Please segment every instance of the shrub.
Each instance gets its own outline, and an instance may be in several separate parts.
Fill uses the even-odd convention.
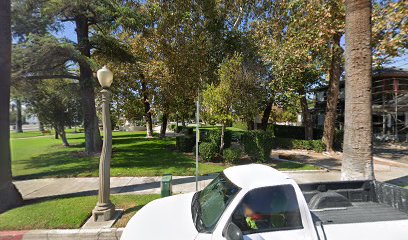
[[[189,136],[194,134],[194,128],[190,127],[182,127],[181,129],[181,133],[185,134],[183,135],[187,135]]]
[[[302,126],[292,126],[284,125],[271,124],[267,127],[274,133],[275,137],[282,138],[286,138],[299,139],[304,140],[305,138],[305,128]],[[313,139],[318,140],[316,139],[321,139],[323,135],[323,131],[322,129],[314,128],[313,131]]]
[[[175,130],[173,130],[177,133],[180,133],[183,128],[183,126],[179,126],[175,127]]]
[[[290,149],[296,149],[313,150],[317,152],[323,152],[325,148],[325,146],[322,140],[303,140],[287,138],[277,138],[273,139],[273,147],[275,148]]]
[[[202,142],[214,142],[218,147],[219,149],[221,142],[221,130],[219,129],[200,129],[200,132],[202,132],[202,135],[200,135],[200,138]],[[227,130],[224,133],[224,148],[228,148],[231,146],[232,138],[232,132]]]
[[[204,161],[212,161],[217,157],[219,149],[215,142],[202,142],[199,146],[199,153],[201,157]]]
[[[271,149],[273,148],[274,137],[273,132],[269,131],[247,131],[249,132],[245,132],[242,136],[242,143],[244,147],[245,152],[250,156],[253,161],[262,162],[266,162],[269,157]]]
[[[233,163],[238,160],[240,159],[242,152],[240,148],[232,146],[233,147],[228,148],[223,150],[223,158],[226,163]]]
[[[176,147],[179,151],[184,152],[192,152],[195,144],[195,137],[193,136],[177,136],[176,139]]]
[[[177,125],[175,124],[170,124],[168,127],[169,130],[174,131],[176,130]]]

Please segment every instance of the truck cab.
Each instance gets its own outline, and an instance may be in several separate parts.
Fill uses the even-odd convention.
[[[372,223],[363,222],[359,223],[357,217],[353,215],[347,218],[348,213],[368,210],[371,214],[368,218],[377,216],[375,209],[377,205],[352,204],[345,196],[333,191],[320,192],[321,184],[298,186],[295,181],[288,176],[268,166],[257,164],[251,164],[228,168],[221,173],[202,191],[168,197],[153,201],[140,210],[129,222],[122,235],[122,240],[139,239],[164,239],[185,240],[189,239],[204,240],[233,240],[252,239],[279,240],[362,239],[358,233],[359,229],[367,229],[375,237],[369,239],[403,239],[408,233],[408,214],[388,207],[384,206],[385,211],[397,211],[388,219],[397,221],[379,221]],[[373,195],[369,187],[361,190],[356,188],[345,192],[353,192],[353,196],[361,195],[365,197]],[[323,224],[333,222],[331,213],[342,216],[339,225],[331,224],[325,229]],[[394,230],[392,234],[384,235],[383,227]],[[311,203],[315,209],[311,211],[308,207]],[[325,186],[343,186],[339,183]],[[307,189],[306,198],[301,189]],[[350,185],[357,186],[356,182]]]

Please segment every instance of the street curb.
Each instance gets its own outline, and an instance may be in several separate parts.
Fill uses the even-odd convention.
[[[103,228],[101,229],[61,229],[39,230],[35,230],[11,231],[0,231],[0,240],[48,240],[61,240],[66,239],[101,240],[120,239],[124,228]]]
[[[318,170],[283,170],[279,172],[288,173],[317,173],[328,172],[336,169],[330,169],[327,167],[320,165],[313,164],[301,162],[290,160],[280,158],[272,157],[270,158],[277,161],[286,162],[288,162],[300,164],[304,164],[311,165],[322,169]]]
[[[408,168],[408,164],[404,163],[402,163],[391,160],[384,158],[374,156],[373,159],[375,161],[379,163],[381,163],[391,166],[397,167],[401,167]]]

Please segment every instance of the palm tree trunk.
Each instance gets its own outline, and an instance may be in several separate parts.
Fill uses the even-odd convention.
[[[323,141],[325,145],[328,152],[333,152],[333,145],[335,129],[335,125],[337,114],[337,107],[339,95],[339,86],[341,73],[342,53],[342,49],[340,43],[341,33],[337,33],[333,38],[332,50],[331,55],[331,64],[329,72],[329,85],[327,97],[326,112],[324,124]]]
[[[22,118],[22,109],[21,100],[17,98],[16,101],[16,107],[17,111],[16,118],[16,127],[15,132],[20,133],[24,132],[23,131],[22,127],[23,123]]]
[[[9,117],[10,95],[11,65],[11,7],[10,0],[0,1],[0,134],[0,210],[1,213],[11,208],[16,207],[22,204],[22,196],[12,182],[11,160],[10,149],[10,121]]]
[[[84,62],[79,62],[80,74],[80,86],[83,115],[84,117],[85,141],[85,150],[89,153],[93,153],[101,151],[102,144],[102,140],[100,134],[98,120],[96,113],[95,101],[94,84],[93,75],[92,70],[88,63],[83,61]],[[78,49],[82,55],[89,58],[90,56],[90,51],[91,47],[89,41],[89,28],[87,16],[76,16],[75,22],[76,24],[76,29],[78,44]]]
[[[374,178],[372,147],[372,103],[371,88],[372,84],[371,80],[372,74],[371,31],[371,0],[346,0],[346,35],[345,68],[346,72],[345,101],[345,119],[343,151],[342,172],[341,176],[343,180],[370,179]]]

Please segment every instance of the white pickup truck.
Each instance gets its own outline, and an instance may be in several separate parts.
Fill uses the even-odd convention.
[[[206,188],[199,192],[172,196],[153,201],[141,209],[129,222],[123,232],[121,240],[225,240],[253,239],[266,240],[373,240],[408,240],[408,190],[375,181],[336,182],[305,184],[297,185],[295,181],[286,175],[270,167],[258,164],[252,164],[228,168],[216,177]]]

